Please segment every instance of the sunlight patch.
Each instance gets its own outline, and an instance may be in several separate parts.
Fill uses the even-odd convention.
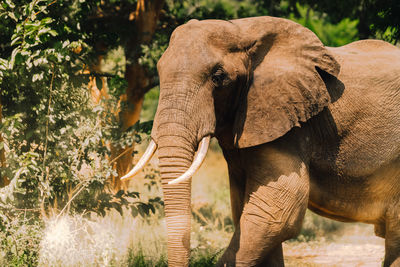
[[[134,225],[133,218],[123,218],[116,216],[96,217],[90,220],[79,215],[75,216],[66,216],[58,218],[52,218],[47,220],[43,238],[40,247],[39,266],[109,266],[123,261],[127,254],[127,249],[132,243],[132,225]]]

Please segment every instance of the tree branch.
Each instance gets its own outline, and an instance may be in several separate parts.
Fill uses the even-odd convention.
[[[81,73],[77,74],[80,76],[89,77],[97,77],[95,78],[99,77],[99,78],[103,77],[112,78],[118,75],[116,74],[105,73],[97,72],[91,72],[87,73]]]

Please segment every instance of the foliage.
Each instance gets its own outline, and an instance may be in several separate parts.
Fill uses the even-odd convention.
[[[344,19],[347,18],[351,20],[358,20],[359,22],[357,26],[358,32],[358,39],[372,38],[382,38],[389,42],[396,43],[400,38],[400,16],[398,15],[400,12],[400,2],[396,0],[367,0],[363,1],[351,0],[332,1],[328,0],[300,0],[299,3],[309,5],[312,9],[329,14],[328,18],[330,22],[335,24]]]
[[[202,0],[198,1],[194,0],[187,1],[169,1],[168,4],[169,16],[174,17],[179,24],[181,24],[191,19],[232,19],[242,17],[253,16],[257,15],[257,11],[253,5],[252,1],[239,1],[235,0],[231,1],[223,0],[214,1],[206,0]]]
[[[6,150],[7,166],[1,169],[2,174],[11,179],[11,184],[5,188],[0,201],[0,215],[2,265],[38,265],[39,242],[42,238],[43,225],[39,217],[53,212],[63,216],[68,212],[90,215],[94,212],[103,216],[115,209],[121,214],[126,211],[134,216],[145,217],[160,210],[163,203],[159,197],[142,200],[138,192],[123,192],[111,193],[107,186],[107,180],[115,174],[108,144],[121,145],[142,141],[142,135],[148,135],[151,123],[139,123],[124,133],[120,132],[116,116],[113,112],[120,96],[127,85],[119,68],[112,70],[116,75],[109,75],[110,94],[109,109],[91,104],[87,86],[89,76],[83,73],[93,54],[93,34],[81,28],[83,20],[91,10],[85,10],[83,1],[65,1],[61,2],[39,0],[18,2],[10,0],[0,4],[0,84],[4,118],[0,126],[4,142],[0,144]],[[153,172],[148,179],[150,185],[158,174]],[[107,123],[103,123],[102,117]]]
[[[289,18],[294,21],[306,27],[314,32],[325,45],[332,46],[341,46],[349,43],[353,41],[357,40],[358,31],[356,26],[358,22],[357,20],[352,21],[348,18],[343,19],[336,24],[330,23],[328,19],[326,14],[320,14],[313,11],[310,7],[304,6],[297,4],[296,6],[299,13],[299,17],[297,17],[293,14],[290,14]]]
[[[291,14],[298,16],[298,11],[297,13],[296,5],[297,1],[295,0],[253,0],[254,5],[256,5],[258,13],[260,14],[272,16],[283,17],[287,17]]]
[[[42,235],[42,224],[36,220],[32,220],[25,212],[18,211],[10,204],[0,203],[0,266],[21,266],[25,265],[29,266],[33,266],[37,265],[39,246],[39,242]],[[0,193],[1,194],[5,194],[3,188]]]
[[[119,192],[115,194],[107,193],[107,180],[116,174],[112,167],[112,162],[108,144],[123,145],[141,141],[141,134],[148,134],[151,123],[139,123],[124,133],[120,132],[116,117],[112,110],[91,104],[88,91],[85,85],[88,81],[87,76],[82,73],[90,53],[90,44],[86,42],[90,37],[81,33],[79,23],[66,16],[57,17],[60,13],[71,11],[73,7],[51,1],[24,1],[18,5],[11,0],[2,3],[0,13],[1,25],[12,25],[14,30],[2,52],[2,67],[0,71],[1,94],[5,119],[1,126],[1,131],[5,140],[3,144],[7,151],[7,168],[0,170],[13,180],[13,191],[9,198],[17,207],[43,211],[52,208],[56,210],[62,208],[78,212],[89,210],[104,215],[107,209],[116,209],[122,214],[122,206],[129,207],[134,215],[145,215],[155,211],[157,205],[162,205],[161,199],[153,199],[146,203],[139,201],[139,194],[135,192]],[[110,80],[112,97],[108,106],[117,105],[118,98],[126,84],[119,76],[112,76]],[[100,118],[104,118],[108,122],[105,126]],[[76,6],[81,2],[73,1]]]

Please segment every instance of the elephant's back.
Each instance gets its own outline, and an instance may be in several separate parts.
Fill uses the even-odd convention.
[[[330,129],[321,135],[324,140],[319,144],[323,147],[315,150],[318,160],[325,159],[327,168],[336,168],[336,171],[351,177],[369,176],[382,166],[395,160],[400,155],[400,49],[382,41],[370,40],[356,42],[339,48],[329,48],[342,67],[334,88],[336,97],[324,112],[319,116]],[[325,131],[320,129],[319,133]]]
[[[341,67],[339,75],[339,79],[344,81],[346,83],[356,83],[367,84],[381,88],[387,88],[400,90],[400,49],[392,44],[378,40],[360,40],[341,47],[328,47]]]
[[[328,49],[340,50],[345,51],[349,51],[353,50],[357,52],[363,51],[367,52],[371,52],[371,50],[379,51],[383,52],[387,52],[389,50],[394,50],[399,49],[397,47],[387,42],[381,40],[371,39],[366,39],[364,40],[360,40],[344,45],[340,47],[328,47]]]

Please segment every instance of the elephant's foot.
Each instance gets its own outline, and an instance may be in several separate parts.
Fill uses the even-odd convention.
[[[383,267],[400,267],[400,256],[398,253],[397,256],[393,255],[388,255],[387,252],[387,246],[386,249],[386,253]]]
[[[263,266],[284,266],[283,259],[281,242],[294,236],[299,232],[307,203],[307,198],[308,194],[307,187],[301,185],[294,187],[280,185],[279,182],[266,185],[254,184],[255,187],[246,204],[240,219],[240,226],[236,229],[229,246],[217,266],[233,266],[240,267]],[[271,199],[271,201],[263,201],[263,199]],[[284,207],[278,207],[280,203]],[[282,180],[286,177],[280,176]],[[285,187],[285,191],[280,189]]]
[[[400,267],[400,205],[394,205],[390,208],[389,208],[386,214],[386,219],[385,248],[385,254],[384,267]]]
[[[250,265],[248,265],[252,263],[248,263],[240,262],[236,263],[236,258],[235,253],[232,253],[232,251],[228,249],[218,262],[216,266],[219,267],[227,267],[248,266],[270,267],[283,267],[284,265],[284,261],[282,248],[282,244],[280,244],[270,251],[266,257],[261,263]]]
[[[283,255],[282,244],[280,244],[270,252],[264,261],[260,264],[258,266],[262,267],[266,266],[271,267],[284,267],[284,260]]]
[[[233,267],[237,266],[236,263],[236,254],[238,250],[238,246],[239,242],[238,243],[239,237],[238,239],[240,232],[236,230],[227,249],[219,260],[217,264],[216,263],[216,267]]]

